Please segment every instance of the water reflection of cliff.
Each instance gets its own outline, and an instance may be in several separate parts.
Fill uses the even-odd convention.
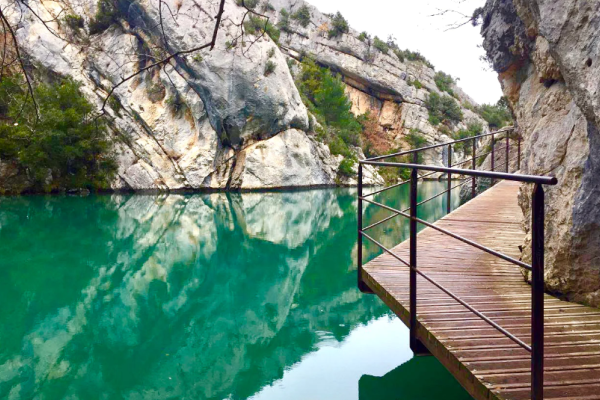
[[[320,190],[288,193],[188,195],[64,197],[0,198],[0,321],[0,398],[131,398],[158,399],[187,396],[199,399],[247,398],[283,375],[284,370],[315,349],[323,331],[340,341],[356,326],[388,312],[373,296],[363,296],[355,289],[356,193],[350,190]],[[402,236],[406,223],[398,218],[384,227]],[[375,210],[368,207],[365,215],[372,220]],[[398,206],[399,197],[391,197],[390,204]],[[378,251],[370,245],[368,255],[372,256]]]

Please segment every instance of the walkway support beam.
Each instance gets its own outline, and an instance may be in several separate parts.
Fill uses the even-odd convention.
[[[532,286],[532,325],[531,334],[532,352],[531,363],[532,385],[532,400],[543,400],[543,394],[544,343],[544,224],[545,214],[544,209],[545,203],[543,186],[540,184],[536,184],[533,191],[532,202],[532,274],[531,278]]]
[[[362,278],[362,273],[363,269],[362,264],[362,260],[363,238],[361,232],[363,228],[363,223],[362,219],[363,211],[363,184],[362,186],[363,178],[363,165],[359,163],[358,170],[358,177],[357,184],[358,194],[357,217],[358,236],[357,237],[357,281],[359,290],[363,293],[372,294],[373,292],[365,283]]]

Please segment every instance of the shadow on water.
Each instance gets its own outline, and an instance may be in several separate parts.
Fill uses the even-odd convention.
[[[445,378],[449,373],[438,360],[433,357],[414,357],[381,377],[363,375],[359,381],[359,400],[423,400],[446,399],[455,394],[452,398],[467,400],[471,399],[456,380]]]
[[[334,387],[326,377],[333,373],[327,363],[339,360],[336,369],[353,371],[336,381],[339,386],[353,388],[353,395],[326,397],[317,391],[313,399],[357,398],[357,382],[362,374],[381,374],[408,358],[408,341],[388,340],[397,350],[374,346],[371,357],[352,358],[376,337],[407,332],[401,324],[383,325],[376,323],[390,314],[387,308],[377,297],[361,295],[356,288],[356,191],[350,188],[299,192],[186,195],[108,195],[87,197],[43,196],[0,198],[0,398],[15,399],[243,399],[266,394],[268,388],[277,388],[285,399],[296,383],[317,388]],[[407,223],[398,218],[372,232],[390,246],[406,238]],[[376,198],[396,208],[406,204],[407,192],[400,190]],[[422,217],[437,219],[445,207],[439,203],[419,210]],[[317,360],[309,382],[292,380],[313,360]],[[367,206],[365,223],[390,214]],[[423,198],[444,185],[433,183],[422,185]],[[372,245],[366,245],[365,261],[381,252]]]

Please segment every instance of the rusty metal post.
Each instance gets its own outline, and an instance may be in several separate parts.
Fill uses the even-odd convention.
[[[472,143],[472,169],[475,170],[476,168],[476,140],[477,139],[473,138]],[[471,192],[472,196],[471,198],[474,198],[476,194],[476,178],[474,175],[472,178]]]
[[[509,135],[507,130],[506,135],[506,155],[505,153],[506,161],[506,167],[505,172],[508,173],[509,171]]]
[[[417,339],[417,275],[416,271],[417,265],[417,209],[418,199],[417,195],[418,187],[418,171],[416,168],[411,171],[410,192],[410,271],[409,275],[410,283],[410,294],[409,292],[410,303],[409,307],[410,313],[410,346],[415,355],[430,355],[430,353],[420,340]],[[414,153],[413,164],[418,164],[418,160],[417,153]]]
[[[451,213],[451,190],[452,184],[451,180],[452,180],[451,174],[449,171],[447,174],[447,213]],[[452,144],[448,145],[448,163],[447,161],[448,169],[452,167]]]
[[[363,181],[363,166],[359,161],[357,183],[358,194],[357,217],[358,236],[357,237],[358,244],[357,255],[357,282],[359,290],[363,293],[374,293],[365,283],[362,279],[362,260],[363,238],[362,234],[363,222],[362,223],[363,205],[362,199],[363,193],[363,189],[362,185]]]
[[[531,278],[532,286],[532,334],[531,341],[532,345],[531,372],[531,395],[532,400],[543,400],[543,394],[544,345],[544,217],[544,192],[542,184],[535,184],[532,199],[532,274]]]
[[[495,134],[492,133],[491,138],[491,171],[494,172],[495,170]],[[495,179],[492,179],[491,181],[491,185],[494,185],[495,183]]]
[[[517,170],[519,170],[520,172],[521,164],[521,136],[519,135],[517,139]]]
[[[416,319],[417,295],[417,278],[415,269],[417,265],[417,222],[415,218],[417,217],[417,200],[418,178],[418,171],[416,168],[411,170],[410,195],[410,216],[411,218],[409,222],[410,238],[410,271],[409,275],[410,283],[410,291],[409,295],[410,299],[410,346],[414,353],[418,348],[416,335],[417,325]],[[417,162],[416,152],[413,161],[416,165]]]

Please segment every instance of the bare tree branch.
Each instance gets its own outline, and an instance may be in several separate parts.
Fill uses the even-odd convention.
[[[166,65],[168,63],[173,59],[179,56],[199,51],[207,48],[214,49],[216,42],[218,32],[224,11],[225,0],[220,0],[219,10],[215,17],[216,21],[214,27],[211,41],[200,46],[185,50],[181,50],[170,54],[166,57],[149,65],[139,69],[122,79],[110,89],[102,104],[100,111],[101,115],[105,114],[105,110],[108,100],[117,88],[138,75],[153,68]],[[161,15],[161,26],[162,28],[162,12]],[[163,34],[164,36],[164,29]]]
[[[39,118],[39,110],[37,102],[36,103],[34,92],[30,78],[28,75],[24,62],[21,55],[19,45],[15,34],[8,20],[5,15],[3,10],[0,7],[0,18],[2,21],[4,26],[9,32],[11,36],[15,49],[16,56],[18,60],[27,84],[28,88],[28,93],[32,100],[36,114],[36,117]]]

